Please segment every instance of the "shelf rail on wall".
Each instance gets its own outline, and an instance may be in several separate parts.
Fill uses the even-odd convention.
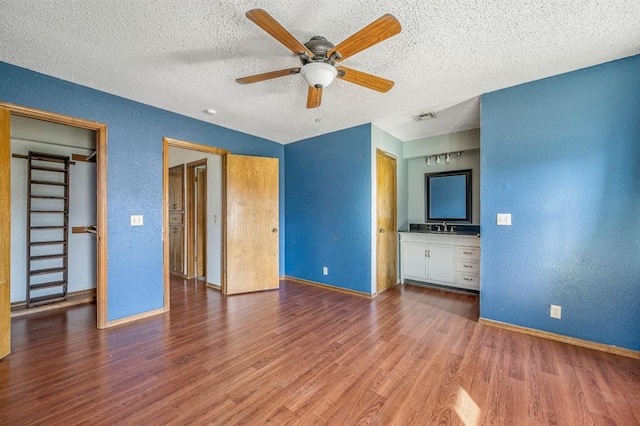
[[[69,157],[35,152],[29,152],[28,159],[26,234],[27,238],[26,251],[26,278],[26,299],[28,308],[66,300],[68,289],[68,236],[69,202],[69,171],[71,162]]]

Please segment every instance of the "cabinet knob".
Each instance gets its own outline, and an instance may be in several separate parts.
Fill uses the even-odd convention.
[[[272,231],[272,233],[277,233],[278,231],[278,229],[277,228],[273,228]]]
[[[379,228],[379,231],[378,232],[382,234],[383,233],[385,232],[384,228]]]

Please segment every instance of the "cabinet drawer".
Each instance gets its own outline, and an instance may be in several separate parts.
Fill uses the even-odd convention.
[[[457,271],[463,273],[474,274],[478,275],[477,274],[479,270],[479,265],[477,261],[473,261],[462,259],[458,259],[457,262]]]
[[[181,213],[170,213],[169,216],[169,223],[175,225],[179,224],[183,224],[183,214]]]
[[[469,274],[461,273],[457,273],[457,284],[460,286],[465,288],[479,290],[479,279],[478,275]]]
[[[457,246],[457,259],[472,260],[478,260],[480,253],[480,249],[481,248],[477,247]]]

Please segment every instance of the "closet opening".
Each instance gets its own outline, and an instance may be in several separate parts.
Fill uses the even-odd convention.
[[[11,305],[12,317],[46,309],[96,301],[97,268],[96,232],[97,228],[96,205],[96,131],[19,116],[11,116],[11,157]]]
[[[0,102],[0,180],[2,188],[0,200],[0,233],[5,236],[0,244],[0,358],[10,353],[10,317],[89,301],[96,301],[96,324],[98,328],[107,328],[107,280],[106,257],[107,250],[106,195],[106,124],[12,104]]]

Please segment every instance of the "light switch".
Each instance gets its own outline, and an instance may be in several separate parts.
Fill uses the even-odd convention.
[[[131,215],[130,218],[131,226],[143,226],[143,215]]]
[[[497,216],[497,225],[506,226],[511,226],[511,214],[509,213],[498,213]]]

